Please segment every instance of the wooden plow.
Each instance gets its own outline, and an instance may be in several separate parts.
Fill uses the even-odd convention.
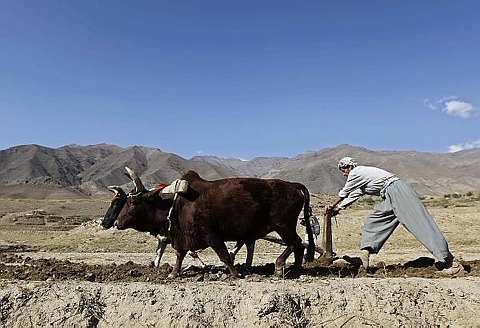
[[[261,239],[274,243],[286,246],[286,245],[282,239],[272,236],[268,235],[266,236],[261,238]],[[323,253],[323,249],[320,247],[316,246],[315,248],[315,252],[320,254],[321,256]],[[308,247],[308,243],[304,242],[303,241],[303,246]]]
[[[329,265],[333,263],[334,259],[333,245],[332,232],[332,211],[326,211],[324,215],[323,221],[322,236],[322,245],[324,252],[319,259],[325,264]]]
[[[333,250],[332,225],[332,213],[333,212],[329,211],[324,214],[323,220],[322,233],[322,247],[315,246],[315,252],[320,255],[318,259],[320,260],[322,264],[329,265],[333,263],[335,256]],[[286,245],[283,240],[277,237],[268,235],[260,239],[262,239],[274,243],[282,245]],[[308,243],[304,242],[302,244],[306,247],[308,247]]]

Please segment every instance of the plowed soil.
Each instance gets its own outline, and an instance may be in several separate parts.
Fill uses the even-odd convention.
[[[45,259],[34,260],[27,256],[19,256],[15,254],[0,253],[0,279],[13,279],[33,281],[47,281],[83,280],[93,282],[144,282],[167,283],[172,280],[166,278],[173,268],[168,264],[164,264],[158,269],[129,261],[123,264],[97,265],[92,265],[84,263],[74,263],[67,260]],[[305,268],[298,270],[289,270],[287,266],[284,278],[288,279],[307,278],[346,278],[363,277],[382,278],[405,277],[434,278],[443,278],[437,272],[433,259],[423,257],[405,264],[387,265],[379,264],[369,269],[368,273],[359,272],[359,266],[345,262],[328,266],[322,266],[319,261],[306,264]],[[211,281],[231,279],[223,266],[209,266],[205,268],[193,267],[188,269],[174,281]],[[260,281],[264,278],[270,280],[274,274],[274,263],[254,267],[247,272],[243,265],[236,265],[244,278]],[[480,260],[462,262],[467,271],[460,276],[480,277]]]

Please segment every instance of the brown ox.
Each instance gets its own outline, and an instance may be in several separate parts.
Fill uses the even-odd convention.
[[[189,183],[188,191],[179,195],[174,207],[174,214],[170,224],[167,218],[169,210],[173,204],[172,199],[163,199],[157,190],[147,191],[138,176],[131,169],[126,169],[135,186],[135,190],[127,196],[122,192],[117,191],[110,207],[102,222],[103,228],[111,228],[115,223],[118,229],[131,229],[169,237],[177,257],[172,276],[180,273],[182,262],[188,251],[195,251],[211,247],[233,275],[238,275],[224,241],[242,241],[253,246],[254,241],[274,231],[278,233],[287,246],[285,250],[276,260],[275,269],[277,274],[282,274],[287,257],[293,252],[295,256],[295,268],[301,267],[304,250],[301,239],[295,231],[299,214],[303,207],[305,215],[309,216],[309,193],[305,185],[274,179],[240,178],[231,178],[212,181],[206,181],[193,171],[188,172],[181,178]],[[309,244],[306,259],[312,261],[314,253],[314,242],[309,217],[305,221]]]

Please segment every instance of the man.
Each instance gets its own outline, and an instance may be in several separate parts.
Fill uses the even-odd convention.
[[[357,200],[364,194],[381,196],[384,201],[375,207],[374,212],[369,215],[364,223],[361,244],[363,269],[368,269],[370,254],[377,254],[391,234],[400,223],[419,240],[438,261],[437,265],[441,274],[450,275],[458,274],[464,270],[462,265],[454,260],[446,241],[435,222],[412,189],[395,175],[379,168],[367,166],[358,166],[355,160],[349,156],[339,160],[338,167],[343,176],[347,177],[346,184],[338,194],[339,198],[334,204],[325,207],[325,211],[330,211],[334,216]]]

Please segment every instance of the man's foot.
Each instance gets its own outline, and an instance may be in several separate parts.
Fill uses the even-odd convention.
[[[465,271],[463,265],[455,260],[450,261],[452,262],[446,264],[445,268],[441,270],[436,272],[438,274],[444,276],[453,276],[464,273]]]
[[[369,250],[362,249],[361,252],[360,258],[362,262],[362,268],[366,270],[364,271],[368,270],[369,264],[370,254]]]

